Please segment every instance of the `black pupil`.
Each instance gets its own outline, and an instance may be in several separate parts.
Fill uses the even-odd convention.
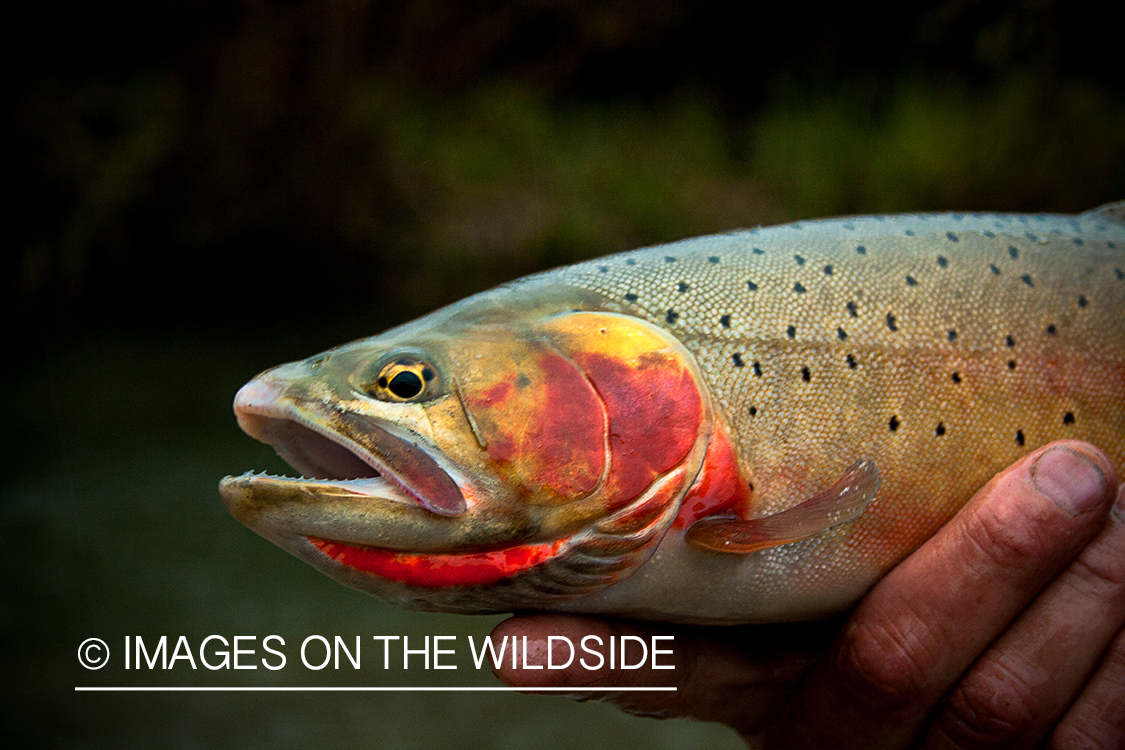
[[[402,371],[395,375],[390,381],[388,388],[395,396],[405,399],[409,399],[418,395],[423,389],[423,380],[416,374],[409,371]]]

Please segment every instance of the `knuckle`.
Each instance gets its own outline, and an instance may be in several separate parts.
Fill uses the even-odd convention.
[[[854,699],[872,710],[891,710],[919,702],[930,692],[929,675],[933,661],[933,650],[925,645],[932,640],[932,635],[922,621],[914,619],[908,627],[891,627],[889,623],[879,623],[873,626],[857,625],[847,630],[837,652],[835,666],[844,686]]]
[[[955,745],[963,747],[1005,747],[1022,738],[1027,738],[1036,726],[1036,700],[1034,688],[1012,671],[999,665],[987,672],[973,672],[953,690],[939,714],[938,727]]]
[[[1052,525],[1049,518],[1038,516],[1030,505],[1017,503],[1001,509],[986,506],[970,518],[964,527],[964,535],[984,564],[998,567],[1007,571],[1026,571],[1028,561],[1040,559],[1052,546]]]

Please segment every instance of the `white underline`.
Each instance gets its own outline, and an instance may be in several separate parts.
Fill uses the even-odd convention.
[[[416,686],[380,687],[347,687],[343,686],[327,687],[236,687],[230,686],[192,687],[156,686],[150,687],[130,686],[76,687],[75,692],[557,692],[580,693],[594,692],[677,691],[675,686],[643,687],[493,687],[420,687]]]

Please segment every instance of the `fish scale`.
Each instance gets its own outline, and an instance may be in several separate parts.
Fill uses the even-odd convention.
[[[1125,203],[1076,216],[939,214],[834,219],[722,234],[619,254],[515,281],[378,336],[331,351],[253,391],[286,395],[240,406],[244,429],[269,442],[266,419],[295,419],[316,427],[315,401],[337,393],[336,409],[361,411],[418,437],[413,447],[460,471],[465,517],[442,520],[459,526],[442,566],[471,559],[477,584],[440,588],[409,572],[413,552],[405,541],[381,552],[403,513],[412,539],[429,521],[401,502],[370,514],[370,530],[325,509],[333,530],[356,528],[349,541],[379,561],[369,570],[346,569],[308,548],[277,518],[290,518],[288,507],[245,483],[223,493],[241,519],[335,577],[409,607],[464,611],[540,608],[700,622],[728,623],[815,618],[848,607],[884,572],[932,535],[993,474],[1040,445],[1069,437],[1094,442],[1125,470]],[[589,417],[606,444],[573,447],[573,456],[614,476],[634,456],[651,455],[626,486],[653,485],[638,496],[598,499],[611,480],[574,501],[519,490],[526,506],[504,499],[513,486],[563,487],[538,445],[565,445],[566,434],[537,433],[579,424],[581,404],[596,403],[567,384],[601,394],[607,413]],[[422,386],[415,403],[393,404],[355,379],[397,352],[441,372],[454,386]],[[493,547],[480,542],[499,517],[506,535],[555,545],[549,551],[512,540],[511,559],[549,559],[551,564],[500,571]],[[620,520],[598,525],[622,536],[588,541],[583,527],[602,504]],[[683,464],[656,451],[675,421]],[[529,456],[487,454],[489,444],[511,435]],[[638,414],[666,416],[640,430],[627,421],[630,408],[656,399]],[[682,440],[688,413],[699,427],[694,445]],[[838,509],[824,493],[843,481]],[[518,398],[493,414],[500,392]],[[604,568],[596,588],[582,577]],[[868,480],[857,462],[872,461]],[[699,391],[681,388],[689,374]],[[683,503],[674,519],[667,502]]]

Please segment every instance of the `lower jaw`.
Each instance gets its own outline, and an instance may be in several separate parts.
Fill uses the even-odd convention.
[[[310,543],[328,557],[346,567],[412,586],[427,588],[482,585],[492,584],[521,573],[545,562],[555,556],[567,540],[561,539],[547,543],[519,545],[492,551],[459,554],[421,553],[404,552],[383,548],[354,545],[313,537],[307,537]]]

